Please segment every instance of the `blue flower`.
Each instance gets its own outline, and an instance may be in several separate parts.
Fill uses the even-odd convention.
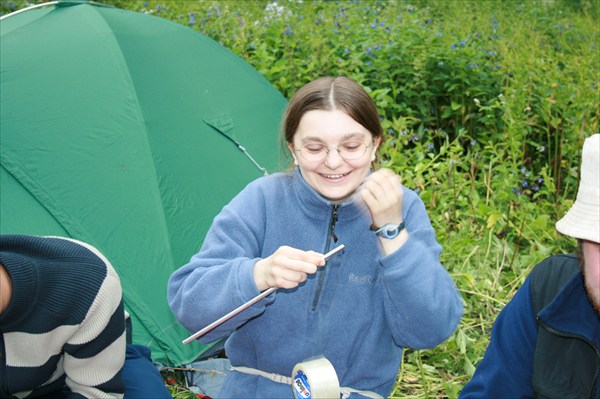
[[[194,25],[196,22],[196,13],[194,13],[190,12],[189,14],[188,12],[188,24],[190,25]]]
[[[254,45],[252,43],[249,47],[250,50],[255,50],[258,48]]]

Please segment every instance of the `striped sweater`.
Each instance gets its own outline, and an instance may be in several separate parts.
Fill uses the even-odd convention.
[[[122,398],[124,391],[121,373],[125,358],[125,315],[119,278],[110,264],[98,250],[89,245],[75,240],[56,237],[44,237],[17,235],[0,235],[0,264],[4,266],[12,282],[12,295],[9,305],[0,317],[0,397],[28,398],[38,396],[67,387],[72,391],[70,398]]]

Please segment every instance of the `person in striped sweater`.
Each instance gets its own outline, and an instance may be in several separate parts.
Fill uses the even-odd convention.
[[[31,398],[35,397],[58,398],[143,398],[171,398],[159,373],[151,362],[148,348],[138,345],[128,345],[126,341],[126,315],[122,299],[122,290],[119,277],[109,262],[96,248],[83,242],[67,238],[20,235],[0,235],[0,397]]]

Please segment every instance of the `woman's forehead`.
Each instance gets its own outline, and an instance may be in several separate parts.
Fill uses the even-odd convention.
[[[369,135],[369,133],[361,132],[349,132],[351,133],[344,134],[340,136],[339,135],[319,134],[310,134],[302,136],[303,137],[298,136],[301,143],[314,142],[322,142],[329,141],[329,139],[335,139],[339,142],[354,140],[362,140]]]
[[[347,114],[339,110],[326,111],[322,110],[312,110],[303,115],[296,131],[295,138],[301,141],[341,141],[351,139],[363,139],[371,135],[367,129]]]

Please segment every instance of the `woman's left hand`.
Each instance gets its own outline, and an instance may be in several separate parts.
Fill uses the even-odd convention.
[[[389,169],[379,169],[368,176],[365,180],[360,191],[362,198],[365,202],[371,214],[374,226],[382,226],[388,223],[399,225],[403,220],[403,193],[401,177]]]

